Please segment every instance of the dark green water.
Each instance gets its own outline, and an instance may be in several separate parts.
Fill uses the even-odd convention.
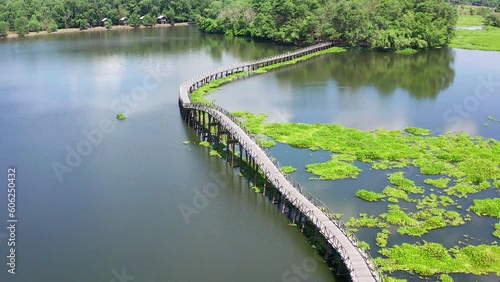
[[[201,35],[194,27],[181,27],[69,34],[25,39],[0,41],[0,218],[0,281],[13,282],[122,281],[299,281],[335,281],[325,264],[317,262],[318,258],[301,233],[287,225],[288,221],[261,196],[249,189],[246,181],[239,177],[220,160],[209,157],[205,148],[195,145],[182,145],[185,140],[197,141],[196,135],[181,121],[177,104],[179,84],[194,75],[221,65],[275,54],[288,50],[283,47],[243,40]],[[7,213],[7,170],[10,166],[17,168],[17,260],[16,275],[7,274],[7,242],[5,236]],[[125,112],[129,118],[120,123],[114,118],[118,112]]]

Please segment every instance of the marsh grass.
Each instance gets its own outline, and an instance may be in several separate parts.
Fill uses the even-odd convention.
[[[451,40],[450,47],[457,48],[477,50],[494,51],[500,51],[500,28],[488,26],[485,30],[456,30],[456,36]]]
[[[458,20],[456,26],[461,27],[478,26],[482,26],[485,24],[484,21],[484,17],[480,15],[460,15],[458,18]]]
[[[418,52],[417,50],[410,48],[404,48],[406,49],[397,50],[394,52],[398,54],[409,55],[414,54]]]

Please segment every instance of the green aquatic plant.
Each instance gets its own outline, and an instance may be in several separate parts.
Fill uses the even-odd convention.
[[[437,179],[425,179],[424,182],[425,183],[429,185],[431,185],[438,188],[446,188],[449,182],[451,181],[450,178],[439,178]]]
[[[369,250],[371,249],[369,243],[368,243],[364,241],[359,241],[358,243],[358,247],[362,250],[370,251]]]
[[[424,242],[422,243],[412,244],[404,243],[401,245],[396,245],[388,249],[383,249],[379,252],[387,258],[380,257],[375,259],[381,270],[390,272],[402,270],[426,276],[435,275],[441,273],[471,273],[477,275],[491,273],[495,273],[500,274],[500,247],[496,245],[483,245],[459,247],[454,247],[449,250],[439,243]]]
[[[381,248],[385,248],[387,244],[390,233],[391,232],[387,229],[385,229],[380,232],[377,233],[376,237],[376,241],[377,245]]]
[[[213,145],[209,142],[207,141],[206,141],[199,142],[199,145],[205,147],[210,147]]]
[[[441,281],[442,282],[452,282],[454,281],[452,277],[447,274],[441,274],[439,277]]]
[[[386,195],[379,193],[377,193],[375,192],[362,189],[356,192],[356,196],[361,199],[366,201],[370,201],[372,202],[380,200],[386,197],[384,196]]]
[[[477,214],[481,216],[488,216],[498,218],[500,218],[500,198],[494,198],[492,199],[474,199],[473,204],[470,208],[470,210]]]
[[[292,173],[298,170],[296,169],[298,168],[296,168],[292,166],[284,166],[280,168],[280,171],[284,173]]]
[[[420,194],[424,192],[424,189],[415,185],[414,181],[411,180],[405,177],[403,172],[395,172],[391,174],[388,174],[388,178],[389,182],[407,193]]]
[[[188,141],[181,142],[185,145],[189,144],[192,142]]]
[[[314,174],[320,176],[319,180],[332,180],[348,178],[356,178],[362,170],[352,164],[341,161],[331,160],[330,161],[323,163],[310,164],[306,165],[306,171]]]
[[[409,133],[417,135],[429,135],[431,134],[431,130],[422,128],[414,127],[406,127],[404,130]]]
[[[409,202],[412,201],[409,197],[407,193],[403,190],[388,186],[381,192],[385,195],[391,198],[397,199],[401,199]]]
[[[397,50],[394,52],[398,54],[409,55],[414,54],[418,52],[417,50],[410,48],[404,48],[406,49]]]
[[[270,139],[266,139],[260,138],[261,139],[257,139],[257,144],[262,148],[268,148],[272,147],[276,145],[276,142],[274,140]]]
[[[219,152],[215,150],[211,150],[209,153],[210,156],[214,156],[217,157],[222,158],[222,157]]]
[[[491,234],[494,236],[500,238],[500,222],[498,223],[497,223],[494,225],[495,229],[495,231]]]
[[[126,118],[126,116],[124,114],[120,113],[118,115],[117,113],[116,119],[121,120],[125,120]]]

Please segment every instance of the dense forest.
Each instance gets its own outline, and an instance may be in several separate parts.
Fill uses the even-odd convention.
[[[454,34],[454,27],[457,17],[456,9],[449,3],[442,0],[300,0],[222,0],[218,1],[202,0],[0,0],[0,36],[6,35],[9,30],[22,34],[44,30],[52,32],[60,28],[85,28],[98,25],[101,19],[107,18],[114,24],[118,24],[121,17],[129,17],[130,25],[140,25],[139,16],[145,16],[143,24],[153,25],[157,16],[164,15],[172,22],[196,21],[201,30],[206,32],[273,40],[280,43],[297,44],[307,44],[323,40],[337,40],[340,44],[386,49],[419,48],[436,48],[447,45]],[[500,0],[482,0],[481,4],[498,8]],[[462,4],[471,0],[460,0],[455,2]]]

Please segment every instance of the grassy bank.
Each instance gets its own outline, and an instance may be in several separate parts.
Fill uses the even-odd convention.
[[[488,26],[483,30],[469,30],[457,29],[455,37],[451,41],[449,45],[450,47],[457,48],[474,50],[495,51],[500,51],[500,28]],[[459,27],[484,26],[485,24],[484,17],[480,15],[467,15],[461,14],[458,18],[456,26]]]
[[[475,50],[496,51],[500,51],[500,28],[492,27],[486,27],[486,30],[457,30],[455,38],[453,38],[449,46],[455,48],[468,49]]]

